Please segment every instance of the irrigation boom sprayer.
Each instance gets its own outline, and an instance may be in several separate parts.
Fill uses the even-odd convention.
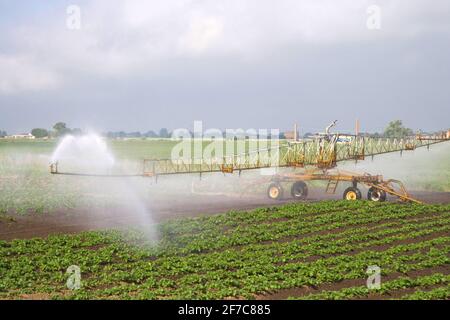
[[[281,183],[290,183],[291,195],[294,199],[306,199],[308,194],[307,181],[319,180],[327,182],[325,192],[334,195],[340,182],[346,182],[351,185],[343,192],[343,198],[347,200],[357,200],[363,198],[358,183],[368,186],[368,199],[374,201],[385,201],[387,194],[398,197],[400,200],[420,203],[420,201],[411,197],[401,181],[392,179],[385,180],[382,175],[359,174],[336,169],[339,162],[348,161],[361,161],[381,154],[411,151],[421,147],[425,147],[450,140],[450,130],[433,135],[425,135],[417,134],[413,136],[402,138],[380,138],[360,136],[357,132],[355,135],[330,133],[330,129],[336,124],[336,120],[326,128],[325,133],[318,134],[310,138],[283,142],[275,148],[258,149],[257,151],[219,158],[202,159],[198,161],[178,159],[144,159],[142,172],[130,175],[97,174],[64,172],[59,170],[57,162],[50,165],[51,174],[108,177],[124,177],[131,176],[153,177],[156,181],[159,176],[181,174],[200,174],[218,172],[226,174],[240,173],[245,170],[281,167],[299,169],[288,173],[274,173],[266,182],[268,186],[267,191],[268,197],[272,199],[282,199],[284,191]]]

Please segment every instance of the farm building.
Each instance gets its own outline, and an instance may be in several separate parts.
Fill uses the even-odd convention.
[[[30,133],[20,133],[22,134],[18,134],[7,136],[6,137],[6,138],[13,139],[35,139],[35,136]]]

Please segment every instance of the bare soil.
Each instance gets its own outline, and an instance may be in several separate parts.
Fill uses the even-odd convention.
[[[142,226],[143,222],[141,214],[136,213],[133,208],[111,206],[92,209],[63,209],[48,213],[9,214],[0,218],[0,240],[24,239],[38,237],[45,237],[52,234],[62,234],[105,229],[112,229]],[[257,196],[242,196],[229,195],[169,195],[163,198],[159,197],[152,200],[147,209],[151,216],[152,224],[175,218],[190,217],[222,213],[232,210],[244,211],[260,207],[273,207],[297,201],[289,198],[278,201],[268,199],[265,195]],[[422,192],[411,193],[419,199],[429,203],[450,203],[450,193]],[[323,200],[340,199],[341,195],[329,195],[320,190],[312,189],[307,202],[313,202]],[[388,201],[395,201],[393,198]]]

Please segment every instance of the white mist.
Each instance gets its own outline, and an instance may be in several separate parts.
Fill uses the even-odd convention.
[[[103,210],[102,217],[107,216],[107,210],[114,209],[115,213],[111,218],[117,219],[117,210],[125,217],[131,217],[135,224],[131,226],[143,230],[147,240],[157,241],[156,228],[148,204],[148,199],[145,195],[150,189],[145,187],[141,177],[100,177],[68,176],[64,179],[69,183],[83,186],[83,195],[95,200],[94,204],[97,208],[91,211],[94,216],[99,209]],[[126,167],[116,159],[103,138],[94,132],[85,135],[77,136],[67,135],[60,141],[51,158],[52,163],[57,162],[61,172],[72,172],[84,174],[103,175],[113,174],[117,175],[136,174],[136,172],[129,172]],[[80,198],[80,204],[85,202]],[[92,219],[92,224],[97,220]]]

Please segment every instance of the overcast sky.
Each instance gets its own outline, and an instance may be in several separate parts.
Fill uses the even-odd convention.
[[[0,128],[10,133],[27,132],[36,127],[50,128],[56,121],[64,121],[71,127],[91,128],[100,131],[112,130],[143,131],[165,127],[172,129],[183,127],[191,128],[194,120],[203,120],[205,128],[269,128],[290,129],[294,121],[299,123],[302,132],[322,130],[331,120],[339,119],[339,131],[352,130],[356,118],[360,118],[362,130],[381,131],[388,121],[399,118],[412,129],[434,130],[450,128],[450,1],[446,0],[321,0],[225,0],[169,1],[130,0],[54,1],[0,0]],[[74,29],[73,11],[67,13],[68,5],[78,5],[81,13],[80,29]],[[373,29],[376,15],[370,5],[377,5],[381,10],[380,29]]]

